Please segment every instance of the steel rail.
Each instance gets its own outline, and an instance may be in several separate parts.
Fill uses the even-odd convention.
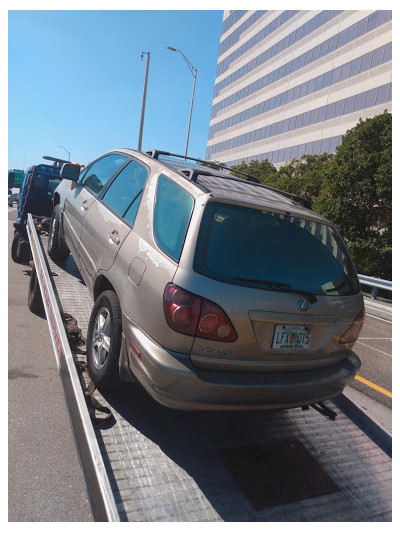
[[[59,307],[42,245],[33,222],[32,215],[28,214],[27,231],[50,332],[60,378],[63,388],[79,458],[84,476],[85,482],[94,521],[120,522],[120,518],[101,453],[98,444],[87,407],[72,353],[70,349]]]
[[[364,275],[358,275],[359,280],[362,285],[367,285],[373,287],[372,294],[372,298],[377,299],[378,288],[387,290],[392,291],[392,281]]]

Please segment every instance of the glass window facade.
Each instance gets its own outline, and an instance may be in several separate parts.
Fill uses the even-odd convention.
[[[247,30],[251,26],[262,16],[267,12],[260,10],[253,14],[242,24],[232,33],[224,40],[220,44],[219,51],[219,55],[221,55],[227,50],[239,41],[241,34]]]
[[[325,153],[334,152],[341,143],[343,137],[339,136],[333,137],[314,141],[311,143],[297,145],[273,151],[266,152],[248,157],[243,157],[239,159],[227,161],[225,165],[232,166],[241,164],[242,162],[249,163],[253,160],[262,161],[266,159],[274,164],[289,161],[296,158],[300,158],[301,156],[306,154],[319,155]]]
[[[365,70],[374,68],[391,60],[391,55],[392,43],[388,43],[371,52],[369,52],[322,75],[312,79],[298,86],[243,111],[211,126],[209,130],[209,139],[212,139],[216,133],[242,122],[248,118],[252,118],[260,115],[294,100],[298,99],[350,78]],[[247,110],[250,113],[246,119]]]
[[[267,159],[276,164],[309,154],[317,155],[326,152],[334,152],[341,142],[341,124],[355,123],[360,116],[371,116],[385,108],[392,98],[392,88],[389,75],[392,57],[391,26],[392,12],[381,10],[372,12],[354,11],[358,15],[349,23],[348,12],[326,10],[309,12],[310,20],[303,24],[305,11],[285,11],[259,12],[250,12],[236,23],[231,34],[222,35],[220,51],[224,58],[219,60],[217,73],[219,77],[215,87],[214,96],[220,95],[213,102],[209,132],[209,144],[206,154],[206,159],[217,159],[232,165],[246,161]],[[230,161],[240,153],[247,154],[255,151],[256,142],[259,149],[255,155]],[[231,63],[251,49],[252,57]],[[296,143],[308,134],[316,141]],[[335,127],[335,137],[325,137],[331,126]],[[231,88],[227,94],[221,94],[221,89]],[[280,149],[267,151],[272,144]],[[293,87],[300,75],[302,82]],[[313,106],[314,94],[319,107]],[[254,27],[253,34],[243,33]],[[222,121],[218,116],[223,111],[225,117]],[[331,121],[325,130],[323,124],[327,121]],[[346,51],[352,51],[351,61]],[[265,99],[259,102],[261,91]],[[374,31],[384,24],[384,29]],[[342,53],[334,53],[344,47]],[[226,131],[224,136],[216,135]],[[352,78],[357,82],[348,83]],[[353,58],[357,50],[358,57]]]
[[[330,39],[326,41],[329,44],[326,46],[325,41],[298,57],[293,59],[287,64],[267,74],[255,82],[252,83],[227,98],[223,99],[212,107],[211,118],[217,116],[218,112],[238,101],[252,94],[260,89],[260,85],[263,88],[280,79],[321,58],[331,51]],[[379,11],[373,13],[359,22],[346,29],[341,31],[336,37],[336,43],[334,50],[339,48],[375,29],[375,28],[391,19],[391,11],[387,11],[383,12]],[[221,89],[229,85],[250,72],[254,67],[251,61],[220,82],[215,86],[214,97],[218,95]],[[274,46],[260,54],[262,64],[268,61],[273,57],[278,54],[276,44]],[[336,16],[341,12],[337,11],[326,11],[325,21],[330,17]],[[388,57],[391,56],[391,47],[387,52]],[[342,74],[342,79],[345,79],[346,74]],[[356,69],[357,65],[352,68]],[[310,31],[312,26],[310,23]]]
[[[292,32],[289,36],[282,39],[277,43],[254,59],[214,86],[214,97],[218,95],[221,89],[229,85],[249,72],[261,64],[266,62],[311,33],[320,27],[334,17],[339,15],[342,11],[324,11],[311,19],[315,23],[311,25],[310,21]],[[294,16],[299,11],[285,11],[264,28],[251,38],[217,66],[217,76],[228,70],[231,63],[259,43]],[[232,34],[232,38],[235,34],[236,43],[239,39],[240,34],[236,34],[239,29]],[[323,43],[324,55],[327,53],[328,45]],[[258,12],[257,12],[247,20],[250,21]],[[315,49],[314,54],[320,53]],[[265,12],[260,12],[261,16]],[[245,29],[250,26],[249,24]]]
[[[334,118],[364,109],[388,102],[391,97],[391,83],[382,86],[378,88],[363,92],[356,95],[352,95],[345,99],[318,108],[286,119],[253,131],[258,134],[258,139],[265,139],[279,134],[283,131],[290,131],[299,129],[310,124],[324,122],[327,118],[329,108],[329,118]],[[250,143],[250,134],[244,134],[213,145],[207,148],[206,159],[212,158],[214,154],[239,146]]]
[[[222,26],[221,35],[222,35],[236,23],[247,11],[245,10],[234,10],[223,22]]]

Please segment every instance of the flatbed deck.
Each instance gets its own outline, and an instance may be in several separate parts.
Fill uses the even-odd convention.
[[[272,522],[307,521],[391,521],[392,500],[391,477],[392,467],[391,454],[370,431],[364,429],[341,409],[341,402],[331,401],[325,403],[338,414],[335,420],[330,420],[314,410],[295,409],[271,412],[185,412],[172,410],[156,403],[136,382],[102,394],[97,390],[95,396],[112,410],[113,418],[103,426],[93,428],[118,515],[114,520],[151,522],[156,521],[230,521]],[[63,265],[57,265],[47,258],[61,311],[75,316],[85,337],[93,301],[71,256]],[[90,482],[87,493],[91,501]]]

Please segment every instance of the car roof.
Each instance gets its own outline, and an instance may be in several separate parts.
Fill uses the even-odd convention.
[[[237,201],[251,200],[259,202],[277,202],[285,206],[292,206],[294,201],[271,189],[266,188],[262,185],[239,178],[230,174],[203,167],[199,167],[195,169],[196,177],[190,180],[206,188],[215,196],[225,199],[229,199]],[[176,169],[190,177],[190,169],[176,167]]]
[[[312,211],[307,200],[287,192],[269,187],[258,182],[257,178],[247,175],[247,180],[232,175],[229,171],[221,171],[199,163],[205,161],[156,150],[148,152],[137,152],[131,149],[123,149],[118,151],[126,152],[130,155],[144,155],[167,168],[176,172],[216,199],[227,200],[242,204],[247,203],[255,206],[289,212],[293,215],[303,216],[331,225],[333,224],[324,217]]]

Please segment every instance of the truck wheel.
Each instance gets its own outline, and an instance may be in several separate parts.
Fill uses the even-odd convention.
[[[19,261],[17,253],[18,251],[18,237],[16,233],[15,232],[13,239],[11,247],[11,254],[13,261],[18,263]]]
[[[95,303],[89,320],[87,340],[87,357],[88,369],[92,379],[96,386],[105,388],[110,387],[116,383],[119,374],[118,370],[122,331],[122,325],[121,310],[118,298],[115,292],[111,290],[107,290],[100,294]]]
[[[55,261],[61,261],[65,259],[69,255],[70,251],[63,239],[60,233],[60,208],[58,204],[54,208],[51,220],[48,241],[48,252],[50,257]]]
[[[44,307],[41,293],[36,270],[35,266],[33,263],[32,270],[29,284],[28,297],[28,306],[31,311],[36,314],[40,314],[44,312]]]
[[[29,241],[25,238],[17,231],[15,231],[11,247],[11,255],[14,262],[22,264],[28,264],[32,257],[31,254]]]

